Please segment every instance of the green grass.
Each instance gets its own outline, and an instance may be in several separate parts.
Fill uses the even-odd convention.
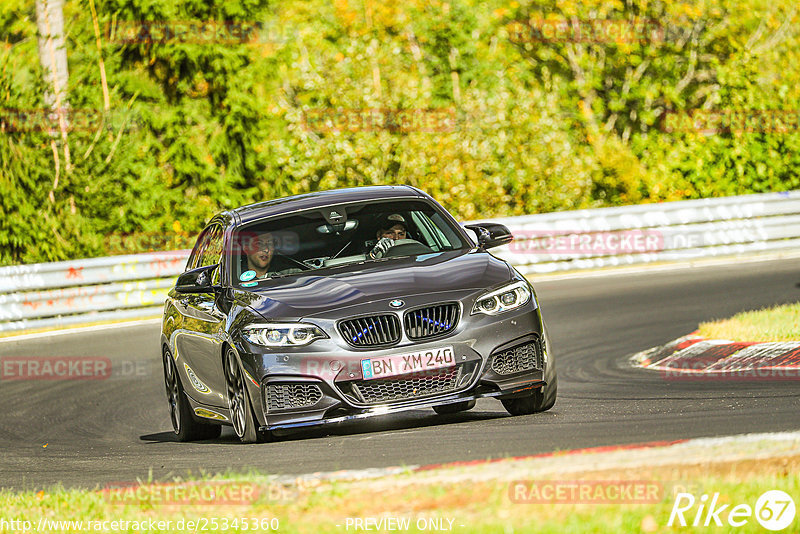
[[[538,532],[568,533],[607,532],[675,532],[677,527],[666,527],[674,501],[673,486],[676,482],[693,488],[695,495],[719,493],[719,504],[745,504],[754,507],[759,496],[768,490],[781,489],[800,503],[800,475],[797,470],[798,458],[786,463],[756,464],[755,469],[734,464],[701,470],[696,467],[663,467],[645,472],[595,473],[586,480],[615,480],[660,481],[665,489],[658,502],[643,504],[522,504],[511,502],[509,495],[510,482],[488,481],[455,484],[449,483],[414,484],[414,474],[401,475],[380,481],[342,482],[293,485],[278,501],[266,495],[247,506],[215,506],[210,503],[199,506],[154,504],[150,503],[120,505],[112,503],[101,492],[58,488],[40,492],[0,492],[0,517],[6,521],[30,520],[35,532],[38,519],[96,521],[115,520],[138,521],[155,520],[172,521],[171,528],[158,528],[165,532],[188,532],[176,528],[176,522],[182,519],[208,522],[206,528],[222,532],[222,518],[229,519],[228,533],[246,530],[230,528],[234,518],[278,518],[280,533],[323,533],[364,532],[347,526],[347,518],[409,518],[412,532],[419,532],[415,522],[427,519],[452,521],[452,532],[488,533],[509,532],[519,533]],[[752,516],[744,527],[734,529],[726,524],[711,531],[757,532],[763,530]],[[244,478],[228,476],[213,479],[268,484],[268,478],[250,475]],[[82,529],[57,529],[50,526],[50,532],[90,532],[85,523]],[[696,506],[684,515],[690,524],[697,510]],[[786,532],[797,532],[798,519]],[[213,518],[217,520],[219,528],[211,529]],[[136,531],[136,525],[129,525],[128,531]],[[580,477],[570,476],[563,479],[572,480]],[[719,517],[725,522],[726,512]]]
[[[728,319],[702,323],[699,327],[698,334],[703,337],[711,339],[725,339],[735,341],[753,341],[758,342],[781,341],[800,341],[800,303],[795,303],[754,311],[740,313]]]

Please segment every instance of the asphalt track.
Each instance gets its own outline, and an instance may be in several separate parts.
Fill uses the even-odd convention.
[[[114,372],[109,379],[88,381],[0,380],[0,488],[38,489],[60,483],[68,487],[100,488],[109,483],[148,480],[166,481],[175,476],[255,469],[268,474],[292,474],[517,456],[565,449],[686,438],[800,429],[800,382],[673,381],[655,372],[632,368],[626,361],[631,354],[691,332],[700,321],[728,316],[739,311],[800,300],[800,260],[794,259],[540,282],[535,284],[558,360],[560,398],[548,413],[521,417],[508,416],[498,401],[484,398],[471,412],[439,417],[431,410],[412,411],[367,422],[350,423],[322,431],[306,431],[267,444],[241,445],[228,428],[218,440],[195,443],[176,443],[171,435],[158,350],[159,325],[121,326],[109,329],[0,343],[0,357],[91,357],[111,359]]]

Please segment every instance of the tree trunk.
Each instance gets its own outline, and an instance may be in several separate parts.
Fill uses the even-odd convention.
[[[39,35],[38,43],[39,55],[45,78],[51,89],[45,96],[45,103],[54,110],[66,107],[67,103],[66,89],[68,80],[68,74],[67,57],[64,36],[63,0],[36,0],[37,23]]]
[[[68,106],[67,93],[68,72],[67,57],[64,35],[63,0],[36,0],[37,25],[39,34],[38,43],[40,62],[42,66],[45,80],[49,84],[44,96],[46,106],[53,110],[57,121],[64,153],[66,170],[69,174],[71,164],[67,133],[67,110]],[[56,169],[56,174],[49,198],[54,203],[54,192],[58,185],[59,173],[59,163],[56,148],[56,141],[54,138],[51,143],[53,147]],[[57,132],[53,130],[51,135],[56,136]]]

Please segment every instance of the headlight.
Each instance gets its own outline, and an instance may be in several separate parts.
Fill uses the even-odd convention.
[[[510,284],[499,289],[483,294],[476,300],[471,313],[482,313],[490,315],[495,315],[521,307],[530,301],[532,297],[531,291],[527,282],[523,281],[519,281]]]
[[[317,339],[326,338],[327,336],[320,328],[312,324],[302,323],[264,323],[248,325],[244,329],[243,336],[252,343],[270,347],[299,346],[307,345]]]

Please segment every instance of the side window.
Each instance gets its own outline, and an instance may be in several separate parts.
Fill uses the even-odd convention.
[[[427,243],[428,246],[436,251],[439,251],[446,247],[447,240],[439,228],[435,224],[434,225],[424,212],[412,212],[412,217]]]
[[[186,271],[196,268],[200,266],[199,261],[207,245],[211,232],[213,228],[207,228],[200,234],[187,262]]]
[[[198,239],[197,243],[194,248],[187,263],[187,270],[210,265],[220,263],[223,249],[223,235],[222,226],[215,224],[206,228]]]
[[[437,235],[438,240],[442,243],[444,249],[448,250],[452,250],[459,247],[465,246],[465,244],[459,236],[451,227],[440,213],[434,212],[431,216],[430,221]]]
[[[438,249],[441,248],[436,246],[435,241],[430,229],[424,220],[424,215],[421,213],[413,210],[410,215],[412,220],[419,231],[422,242],[432,248]]]
[[[201,253],[199,262],[197,266],[202,267],[215,264],[220,263],[223,249],[223,233],[220,225],[214,225],[209,229],[207,241]]]

